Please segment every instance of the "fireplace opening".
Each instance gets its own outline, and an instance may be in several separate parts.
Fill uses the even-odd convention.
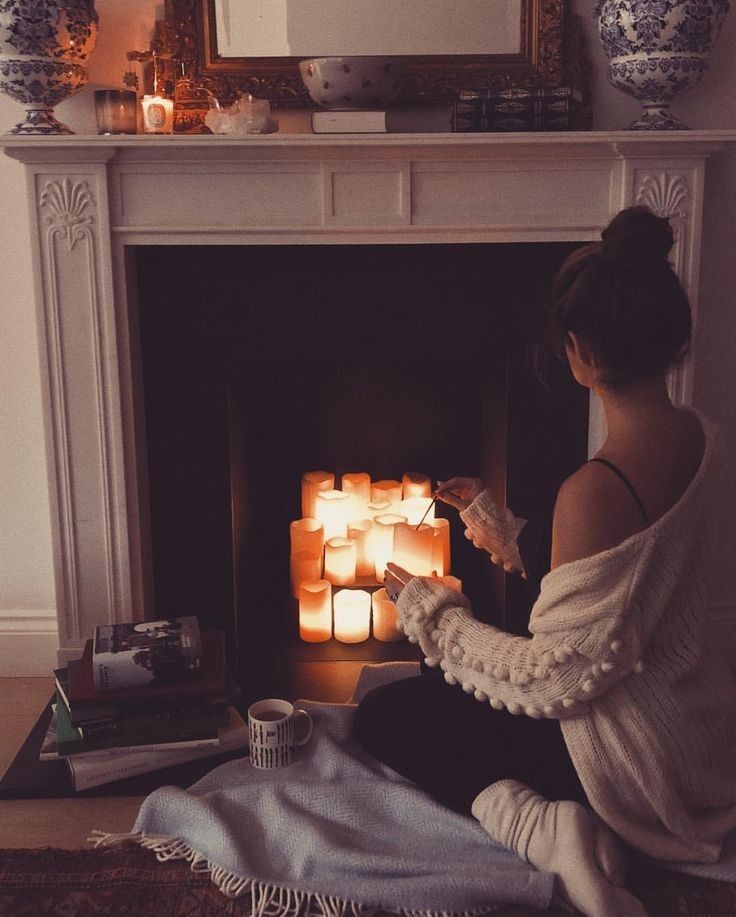
[[[416,648],[405,642],[305,643],[299,639],[298,608],[289,584],[289,523],[301,516],[301,475],[322,468],[336,475],[367,471],[372,480],[401,478],[405,471],[421,472],[436,480],[458,474],[484,477],[497,500],[527,518],[548,511],[560,482],[586,458],[588,399],[563,366],[551,366],[546,387],[533,374],[529,351],[541,332],[552,276],[575,244],[537,244],[198,246],[139,247],[136,251],[143,394],[145,411],[155,615],[197,614],[205,626],[223,627],[228,635],[229,662],[246,696],[279,691],[291,667],[307,663],[417,658]],[[453,510],[438,504],[437,515],[450,520],[452,574],[461,579],[478,618],[524,633],[528,600],[522,582],[495,567],[463,537],[464,527]]]

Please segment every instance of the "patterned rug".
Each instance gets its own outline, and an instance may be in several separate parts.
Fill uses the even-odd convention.
[[[153,854],[131,843],[119,848],[72,851],[53,848],[30,850],[5,850],[0,852],[0,916],[5,917],[87,917],[92,914],[110,917],[244,917],[251,914],[249,899],[228,899],[217,890],[206,874],[192,872],[187,864],[181,861],[157,862]],[[629,888],[641,898],[650,917],[732,917],[736,912],[736,885],[687,877],[635,863],[631,871]],[[539,917],[541,912],[528,908],[510,907],[493,911],[494,917]],[[553,909],[546,912],[549,917],[570,917],[571,911]]]

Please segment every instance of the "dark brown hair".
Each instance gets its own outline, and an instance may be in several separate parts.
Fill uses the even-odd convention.
[[[555,279],[549,329],[549,342],[555,354],[563,359],[569,333],[573,332],[588,344],[603,372],[601,382],[615,388],[624,388],[631,383],[659,375],[687,352],[691,333],[691,314],[688,299],[668,260],[674,238],[668,219],[658,217],[647,208],[639,206],[626,209],[617,214],[602,233],[600,241],[576,250],[565,260]]]

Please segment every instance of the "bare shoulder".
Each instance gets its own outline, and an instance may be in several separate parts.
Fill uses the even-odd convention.
[[[553,524],[551,568],[598,553],[615,546],[643,527],[640,512],[620,482],[610,470],[598,463],[587,463],[567,479],[560,488],[555,505]]]

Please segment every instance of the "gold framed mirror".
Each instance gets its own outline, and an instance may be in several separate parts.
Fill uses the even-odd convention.
[[[568,8],[568,0],[466,0],[473,4],[474,14],[482,16],[486,4],[490,32],[502,6],[517,36],[515,47],[497,53],[401,55],[405,78],[398,104],[413,105],[456,99],[462,90],[489,88],[527,88],[573,86],[584,90],[587,83],[587,65],[582,49],[581,30]],[[160,54],[160,63],[177,84],[177,130],[200,130],[208,92],[227,104],[241,90],[266,99],[278,107],[314,107],[301,80],[298,69],[299,60],[316,54],[228,56],[220,48],[223,25],[217,13],[247,15],[248,0],[165,0],[165,21],[158,23],[155,44]],[[268,11],[285,6],[293,0],[251,0]],[[333,2],[337,0],[310,0],[311,4]],[[458,0],[449,8],[461,10]],[[413,0],[425,4],[430,0]],[[339,0],[345,4],[355,0]],[[241,34],[247,29],[241,24]]]

